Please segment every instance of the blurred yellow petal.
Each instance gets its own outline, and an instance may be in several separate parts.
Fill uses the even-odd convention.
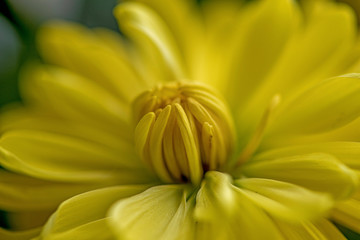
[[[144,174],[145,179],[151,180],[146,177],[147,171],[143,166],[139,164],[139,160],[133,155],[123,145],[123,151],[112,151],[107,147],[95,144],[88,140],[73,138],[59,134],[54,134],[46,132],[26,130],[18,130],[3,134],[0,140],[0,162],[4,167],[17,172],[21,172],[31,176],[49,180],[53,180],[85,182],[94,182],[106,180],[115,183],[136,183],[139,178],[136,173],[140,174]]]
[[[336,222],[349,228],[359,233],[360,233],[360,190],[358,190],[356,194],[351,199],[338,203],[334,209],[331,213],[331,218],[336,221]]]
[[[190,1],[176,0],[172,1],[162,0],[130,0],[133,2],[139,2],[145,4],[156,11],[156,12],[162,19],[175,39],[173,40],[179,48],[182,59],[184,59],[184,66],[193,80],[198,79],[196,74],[199,70],[198,66],[200,62],[199,60],[202,55],[201,49],[202,49],[204,38],[204,31],[201,24],[202,24],[199,14],[199,10],[194,1]]]
[[[345,165],[331,155],[321,153],[317,153],[302,155],[295,155],[296,153],[285,157],[278,157],[273,155],[273,158],[269,158],[264,153],[263,157],[259,157],[256,161],[252,161],[245,165],[242,171],[246,176],[251,177],[265,178],[288,182],[295,184],[317,191],[325,192],[330,194],[337,199],[343,199],[349,197],[356,190],[358,182],[358,178],[355,172],[350,169]]]
[[[3,209],[14,212],[29,211],[34,211],[55,210],[58,204],[70,197],[82,192],[90,190],[97,187],[101,187],[105,183],[95,184],[76,184],[72,183],[70,184],[45,181],[17,174],[2,170],[0,170],[0,208]]]
[[[272,97],[276,94],[280,94],[284,100],[293,97],[295,93],[308,86],[308,84],[336,75],[346,73],[341,67],[346,57],[351,53],[351,49],[354,44],[356,35],[356,28],[353,11],[348,6],[330,1],[311,1],[315,3],[309,9],[308,15],[304,16],[292,37],[288,42],[272,71],[267,74],[263,80],[261,85],[257,86],[257,90],[246,103],[245,108],[241,109],[238,119],[240,120],[238,126],[244,129],[254,129],[261,118],[262,111],[254,111],[254,109],[264,109]],[[301,127],[308,126],[305,122]]]
[[[164,185],[150,188],[144,192],[129,198],[117,202],[112,208],[109,213],[111,227],[118,239],[158,239],[169,240],[192,239],[194,232],[192,228],[194,227],[190,215],[193,207],[193,203],[187,201],[188,194],[186,185]]]
[[[269,138],[277,138],[283,136],[286,138],[292,134],[311,134],[328,131],[338,128],[354,120],[360,116],[360,74],[349,74],[329,79],[311,88],[300,95],[295,100],[279,109],[278,118],[273,121],[269,135],[264,141],[270,141]]]
[[[119,186],[100,189],[81,194],[67,200],[61,204],[56,212],[52,216],[44,227],[39,239],[69,239],[73,238],[80,239],[90,239],[95,236],[99,239],[109,239],[110,234],[111,232],[106,223],[106,214],[111,205],[119,199],[129,197],[145,190],[148,186],[141,185],[135,186]],[[96,234],[96,235],[88,235],[91,233]],[[80,238],[82,234],[84,238]]]
[[[250,199],[246,195],[243,191],[232,185],[233,181],[229,175],[220,172],[210,171],[206,175],[196,196],[196,203],[194,217],[197,223],[197,239],[238,239],[240,235],[244,239],[254,240],[259,239],[282,239],[278,230],[268,215]],[[258,226],[262,226],[262,231],[257,231]]]
[[[118,5],[114,10],[114,14],[118,21],[121,30],[136,44],[137,50],[141,50],[143,65],[141,66],[145,72],[147,79],[151,79],[153,82],[170,81],[179,80],[183,79],[186,75],[183,68],[183,64],[179,49],[170,31],[163,20],[150,8],[143,4],[134,2],[126,2]]]
[[[286,158],[292,156],[310,154],[317,152],[331,154],[347,166],[353,169],[360,170],[360,142],[313,142],[315,143],[278,148],[273,148],[266,151],[263,151],[255,156],[253,160],[254,162],[259,161],[265,162],[266,161],[282,158]],[[332,164],[337,164],[339,169],[345,170],[342,165],[335,161],[332,161]]]
[[[333,202],[329,196],[324,194],[313,192],[299,186],[285,182],[277,181],[268,179],[252,178],[248,178],[246,179],[240,179],[235,181],[235,184],[239,187],[238,190],[242,192],[250,199],[260,207],[272,215],[290,221],[312,220],[324,215],[333,206]]]
[[[25,97],[25,101],[28,100],[32,104],[38,107],[43,107],[47,114],[53,113],[59,117],[65,119],[78,121],[90,124],[97,128],[115,132],[120,135],[128,138],[131,133],[129,127],[129,107],[121,103],[120,100],[98,87],[98,85],[76,74],[65,69],[37,64],[30,64],[23,70],[22,77],[21,87]],[[115,129],[111,126],[117,126],[118,129]]]
[[[309,222],[303,222],[298,224],[294,223],[289,223],[276,219],[275,221],[279,229],[282,233],[286,239],[297,240],[347,240],[342,234],[332,223],[325,219],[318,220],[313,223]]]
[[[68,69],[97,83],[99,87],[116,96],[121,100],[127,103],[131,101],[137,94],[144,90],[145,84],[129,61],[128,56],[124,55],[124,51],[119,51],[118,48],[111,48],[106,42],[91,31],[78,24],[62,22],[59,21],[46,24],[40,30],[37,36],[39,50],[43,57],[50,63],[55,64]],[[121,41],[118,46],[124,45]]]
[[[23,231],[11,231],[1,228],[0,229],[0,239],[9,240],[28,240],[38,235],[41,230],[39,227],[39,229],[35,229]]]

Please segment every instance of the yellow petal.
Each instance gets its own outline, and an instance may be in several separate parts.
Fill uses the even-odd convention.
[[[129,128],[129,106],[125,106],[120,100],[99,87],[98,85],[74,73],[67,70],[55,67],[47,66],[33,63],[27,66],[23,71],[21,77],[22,80],[20,86],[26,103],[40,107],[43,107],[43,111],[48,114],[54,114],[59,117],[65,119],[90,124],[99,129],[103,129],[107,131],[112,131],[120,136],[130,138],[131,133],[131,128]],[[112,127],[117,125],[117,128]]]
[[[279,109],[278,118],[274,120],[268,138],[277,138],[278,136],[285,135],[298,134],[313,134],[333,130],[351,122],[360,116],[360,74],[349,74],[329,79],[305,91],[292,102],[281,109]]]
[[[299,17],[299,10],[297,5],[294,1],[284,0],[274,0],[272,1],[255,1],[244,6],[237,12],[233,18],[229,18],[233,14],[226,12],[222,12],[222,17],[218,16],[218,9],[213,9],[212,23],[215,27],[209,25],[208,48],[209,56],[205,61],[204,76],[204,80],[218,86],[236,113],[243,108],[246,101],[252,94],[253,92],[269,73],[276,63],[292,33]],[[237,11],[239,2],[224,1],[219,1],[218,5],[228,5],[233,7],[229,11]],[[222,22],[219,18],[227,19],[227,22],[217,29],[218,24]],[[225,48],[219,46],[219,45],[227,46]]]
[[[39,234],[41,230],[40,228],[23,231],[11,231],[1,228],[0,229],[0,239],[9,240],[27,240],[31,239]]]
[[[145,4],[156,11],[156,12],[161,18],[169,29],[169,31],[174,36],[174,40],[179,48],[181,55],[184,59],[184,64],[192,79],[196,80],[196,73],[199,69],[199,64],[201,55],[201,51],[203,44],[203,31],[202,24],[197,7],[194,1],[187,1],[177,0],[173,1],[161,0],[132,0],[132,2],[139,2]]]
[[[271,98],[276,94],[280,94],[285,102],[297,92],[305,88],[311,83],[317,82],[325,78],[344,73],[345,70],[338,66],[342,65],[354,42],[356,34],[356,28],[353,11],[347,6],[338,4],[331,1],[308,1],[311,2],[316,2],[308,15],[304,17],[299,25],[295,28],[295,33],[285,47],[275,66],[272,70],[266,77],[256,91],[246,103],[246,108],[241,109],[240,113],[238,126],[246,132],[247,129],[254,129],[261,118],[262,111],[267,105]],[[260,109],[260,111],[254,111],[254,109]],[[301,126],[307,126],[306,122]]]
[[[90,239],[91,235],[85,232],[91,230],[91,233],[96,233],[103,232],[103,235],[100,235],[99,239],[104,239],[100,236],[109,236],[110,231],[106,222],[106,214],[111,205],[118,200],[124,198],[129,197],[145,190],[148,186],[136,185],[138,186],[119,186],[100,189],[81,194],[67,200],[61,204],[56,212],[54,213],[45,226],[40,236],[45,239],[70,239],[66,237],[78,238],[77,234],[81,235],[84,234],[84,239]]]
[[[196,198],[196,206],[194,214],[196,219],[204,221],[214,220],[214,218],[225,217],[229,218],[234,214],[234,210],[237,204],[234,192],[232,188],[231,182],[232,180],[230,176],[226,174],[214,171],[209,171],[211,172],[207,172],[201,184],[201,187],[198,192]]]
[[[256,240],[257,239],[282,239],[278,230],[269,216],[240,190],[236,186],[232,185],[232,180],[228,174],[212,171],[207,173],[196,196],[196,203],[194,215],[197,225],[196,231],[197,231],[196,239],[238,239],[240,235],[244,239]],[[258,226],[262,226],[262,231],[258,231]]]
[[[70,197],[75,195],[92,189],[104,185],[103,183],[97,184],[77,184],[71,183],[71,184],[52,182],[45,181],[17,174],[2,170],[0,170],[0,209],[7,210],[13,212],[55,210],[60,203]]]
[[[311,220],[323,216],[333,205],[331,198],[327,195],[313,192],[299,186],[284,182],[266,179],[254,178],[250,178],[246,179],[242,179],[236,180],[235,184],[240,187],[237,190],[242,192],[255,203],[269,213],[274,216],[294,222],[304,220]]]
[[[0,137],[0,162],[4,167],[16,172],[24,173],[34,177],[51,180],[86,182],[86,181],[95,182],[106,179],[113,183],[137,183],[145,175],[145,179],[149,180],[147,172],[138,162],[136,156],[125,153],[130,152],[123,147],[123,151],[112,151],[108,148],[83,139],[73,138],[59,134],[55,134],[48,132],[25,130],[18,130],[5,133]]]
[[[282,158],[291,156],[309,154],[317,152],[331,154],[343,163],[350,167],[350,168],[360,170],[360,142],[348,142],[344,141],[342,142],[317,142],[309,144],[298,145],[280,148],[275,148],[264,151],[260,153],[254,157],[254,161],[266,161],[270,159]]]
[[[250,162],[244,166],[243,172],[246,176],[273,179],[283,181],[295,184],[317,191],[325,192],[330,194],[337,199],[341,199],[349,197],[357,188],[358,180],[356,173],[347,167],[331,155],[320,153],[312,153],[314,154],[299,155],[270,158],[264,154],[255,161]]]
[[[114,10],[114,14],[118,21],[121,30],[136,44],[136,48],[141,51],[141,60],[144,61],[142,67],[145,74],[147,74],[147,78],[152,79],[153,82],[178,80],[182,79],[185,75],[182,63],[182,59],[177,45],[171,33],[163,20],[150,8],[143,4],[132,2],[126,2],[118,5]]]
[[[191,213],[193,206],[193,201],[187,201],[188,196],[186,186],[182,185],[166,185],[162,186],[153,187],[144,192],[132,197],[117,202],[112,208],[109,213],[111,227],[118,239],[157,239],[168,240],[193,239],[194,229],[193,231],[194,224],[191,220]]]
[[[359,233],[360,233],[360,190],[358,190],[356,194],[352,197],[354,198],[338,203],[334,209],[331,213],[331,218],[336,221],[336,222],[349,228]]]
[[[121,100],[125,102],[129,102],[144,89],[146,83],[139,77],[125,52],[125,47],[123,41],[118,38],[117,48],[115,48],[106,41],[100,37],[94,32],[85,28],[78,24],[62,22],[59,21],[46,24],[40,30],[37,36],[39,51],[46,62],[66,68],[97,83],[98,87],[116,96]]]
[[[274,219],[279,229],[282,233],[284,235],[285,239],[298,240],[347,240],[336,227],[332,223],[325,219],[318,220],[313,223],[309,222],[295,223],[291,223],[283,221],[278,219]]]

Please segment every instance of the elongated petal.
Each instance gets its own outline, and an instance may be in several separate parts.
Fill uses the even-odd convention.
[[[351,199],[338,203],[334,209],[331,213],[331,218],[336,221],[336,222],[360,233],[360,191],[358,190],[357,192]]]
[[[54,114],[58,117],[64,119],[84,123],[91,124],[93,127],[118,134],[118,136],[130,138],[129,117],[128,107],[121,103],[121,101],[104,90],[94,83],[68,70],[55,67],[47,66],[33,63],[29,65],[23,70],[21,78],[22,80],[20,84],[25,101],[31,105],[42,107],[46,114]],[[117,129],[113,128],[117,125]]]
[[[40,30],[37,36],[38,44],[41,55],[48,63],[54,64],[68,69],[85,77],[91,81],[95,81],[100,88],[116,96],[122,101],[129,102],[144,89],[146,83],[141,79],[137,75],[136,71],[128,59],[129,57],[126,53],[124,44],[119,37],[115,49],[114,44],[110,45],[103,38],[99,37],[97,33],[87,29],[78,24],[63,22],[59,22],[46,23]]]
[[[77,139],[66,136],[44,132],[36,131],[12,131],[3,135],[0,140],[0,162],[4,167],[16,172],[24,173],[34,177],[51,180],[72,181],[84,182],[88,181],[93,182],[106,179],[111,182],[126,183],[131,182],[135,183],[142,178],[142,174],[146,175],[146,170],[137,163],[135,158],[125,152],[113,152],[104,146],[98,145],[86,140]]]
[[[197,194],[196,200],[195,217],[200,220],[209,221],[214,218],[221,216],[229,217],[233,215],[237,203],[234,192],[232,188],[230,176],[219,172],[212,171],[206,173],[205,177],[201,184],[201,187]]]
[[[209,171],[206,175],[196,196],[196,203],[194,215],[197,224],[196,233],[197,231],[196,239],[238,239],[240,235],[244,239],[256,240],[257,239],[282,239],[278,230],[268,215],[241,191],[237,187],[232,184],[232,180],[230,176],[221,172]],[[258,226],[262,226],[262,231],[257,230]]]
[[[320,152],[330,154],[335,157],[343,163],[350,167],[354,169],[360,169],[360,142],[343,142],[317,142],[309,144],[298,145],[287,147],[281,148],[277,148],[262,152],[254,157],[254,161],[267,161],[271,159],[283,158],[291,156],[300,155],[310,154],[316,152]]]
[[[119,4],[115,9],[114,14],[118,21],[120,28],[127,36],[131,38],[136,45],[142,52],[143,67],[148,78],[153,80],[153,82],[176,80],[182,79],[184,76],[184,70],[178,47],[171,33],[166,25],[160,17],[150,8],[142,4],[134,2],[127,2]]]
[[[318,220],[313,223],[309,222],[295,223],[289,223],[278,219],[274,219],[278,227],[282,233],[285,239],[298,240],[338,240],[336,239],[343,240],[347,240],[342,234],[332,223],[325,219]]]
[[[236,180],[235,184],[239,187],[239,191],[241,191],[250,199],[260,207],[267,211],[272,215],[285,219],[288,221],[295,221],[315,219],[325,214],[333,205],[331,198],[324,194],[316,193],[296,185],[284,182],[266,179],[254,178],[247,179],[242,179]]]
[[[324,81],[316,86],[306,91],[302,94],[290,104],[279,111],[278,119],[275,120],[270,132],[269,137],[275,137],[280,135],[299,134],[313,134],[332,130],[340,127],[354,120],[360,116],[360,74],[350,74],[337,77]]]
[[[187,202],[186,186],[182,185],[168,185],[166,186],[159,186],[151,188],[144,192],[132,197],[120,201],[115,204],[109,213],[110,222],[112,229],[119,239],[158,239],[169,240],[174,239],[178,240],[183,239],[192,239],[194,223],[192,222],[189,214],[192,208],[191,203]]]
[[[31,239],[39,234],[41,230],[40,228],[23,231],[11,231],[1,228],[0,229],[0,239],[9,240],[27,240]]]
[[[327,192],[337,199],[341,199],[349,197],[357,188],[358,180],[356,173],[347,167],[331,155],[319,153],[313,153],[315,154],[299,155],[273,159],[263,158],[257,161],[251,162],[244,167],[244,174],[250,177],[255,177],[273,179],[293,183],[316,191]]]
[[[107,212],[111,205],[119,199],[126,198],[145,190],[149,186],[119,186],[100,189],[78,195],[63,202],[53,216],[49,220],[45,226],[40,236],[45,239],[68,239],[65,237],[73,237],[82,232],[91,230],[91,233],[98,233],[103,232],[104,239],[109,239],[109,230],[105,221]],[[90,239],[90,232],[84,234],[84,239]],[[99,235],[99,239],[102,239]]]
[[[246,103],[246,107],[239,109],[238,126],[245,132],[255,128],[260,120],[263,110],[268,104],[270,100],[274,95],[278,94],[282,96],[283,102],[296,95],[296,93],[308,87],[310,83],[318,82],[326,78],[343,73],[345,71],[340,66],[348,56],[356,35],[356,27],[354,19],[354,14],[351,8],[343,4],[334,3],[333,1],[305,1],[308,2],[314,2],[313,6],[309,7],[309,13],[302,19],[300,24],[295,29],[295,33],[285,47],[275,66],[258,87],[256,91]],[[301,129],[306,126],[313,127],[313,123],[303,122]],[[319,114],[319,119],[326,118]],[[254,109],[260,109],[260,111],[254,111]],[[301,115],[307,113],[302,111]],[[320,104],[315,104],[312,106],[317,106]]]
[[[189,73],[189,75],[196,79],[196,73],[199,69],[200,58],[202,55],[202,50],[204,30],[201,24],[202,24],[196,4],[192,1],[187,1],[177,0],[173,1],[161,0],[130,0],[133,2],[139,2],[145,4],[156,11],[156,12],[162,19],[173,36],[184,60],[185,66]]]
[[[218,9],[213,9],[212,14],[212,25],[208,26],[209,30],[208,56],[205,63],[203,80],[218,86],[231,105],[230,107],[237,113],[239,109],[243,109],[245,103],[248,98],[269,73],[274,66],[291,36],[298,20],[299,16],[299,9],[295,2],[287,0],[276,0],[274,1],[255,1],[243,7],[231,18],[232,14],[228,12],[220,12],[223,16],[217,16]],[[221,2],[219,5],[232,5],[232,9],[227,11],[237,11],[236,4],[240,5],[238,1],[230,2],[229,4]],[[225,48],[219,47],[219,41],[228,47]],[[228,20],[220,27],[218,22],[224,21]],[[226,20],[218,20],[222,18]]]
[[[4,210],[15,212],[28,211],[34,211],[55,210],[59,203],[74,195],[105,185],[102,183],[97,185],[93,184],[71,184],[52,182],[45,181],[17,174],[2,170],[0,170],[0,208]]]

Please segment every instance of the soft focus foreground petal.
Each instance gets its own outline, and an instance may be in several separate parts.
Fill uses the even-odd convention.
[[[260,207],[272,215],[286,220],[287,221],[292,221],[297,222],[303,220],[309,220],[316,219],[326,214],[326,213],[333,205],[331,198],[327,195],[313,192],[299,186],[284,182],[267,179],[253,178],[248,178],[246,179],[240,179],[235,181],[235,185],[239,187],[238,190],[242,192],[250,199]]]
[[[64,69],[34,63],[27,66],[23,71],[21,75],[22,81],[20,85],[22,93],[26,103],[40,107],[48,114],[55,114],[60,118],[90,124],[97,128],[113,132],[125,138],[130,138],[131,134],[131,129],[129,128],[130,116],[128,107],[121,103],[118,99],[99,87],[98,85],[74,73]]]
[[[105,180],[113,184],[136,183],[144,181],[144,174],[149,176],[143,166],[139,166],[133,156],[124,154],[127,151],[121,152],[115,152],[103,146],[95,144],[90,141],[73,138],[59,134],[55,134],[38,131],[32,131],[21,130],[4,133],[0,139],[0,164],[7,169],[42,179],[70,182],[74,181],[79,182],[96,182]]]
[[[316,142],[309,144],[296,145],[287,147],[277,148],[273,148],[266,151],[259,152],[257,155],[255,155],[252,161],[256,162],[259,161],[263,162],[281,158],[286,158],[291,156],[311,154],[316,152],[320,153],[324,153],[331,154],[343,163],[349,167],[356,170],[360,170],[360,142],[342,142]],[[345,168],[335,161],[332,161],[332,164],[338,164],[338,169],[346,170]]]
[[[298,6],[294,1],[286,0],[267,1],[255,1],[244,6],[235,14],[229,14],[235,16],[231,18],[224,12],[222,18],[229,20],[221,26],[218,24],[225,20],[219,20],[220,16],[216,17],[218,13],[218,9],[212,9],[213,20],[208,27],[208,46],[207,50],[209,55],[205,61],[203,81],[208,82],[220,88],[230,104],[232,109],[236,111],[243,108],[246,100],[273,67],[287,42],[293,32],[293,28],[298,20]],[[225,1],[227,3],[232,3],[232,11],[237,10],[236,4],[241,5],[237,2]],[[220,46],[226,46],[226,48]]]
[[[194,231],[194,224],[191,220],[191,214],[193,207],[193,201],[187,201],[188,194],[187,191],[188,186],[182,185],[165,185],[161,186],[153,187],[144,192],[129,198],[117,202],[112,208],[109,213],[109,219],[112,230],[117,235],[117,239],[127,239],[131,240],[140,239],[159,239],[168,240],[193,239]]]
[[[347,240],[342,234],[332,223],[325,219],[321,219],[314,222],[313,223],[309,222],[303,222],[299,224],[295,223],[291,223],[276,219],[274,219],[279,229],[283,234],[285,239],[298,240]]]
[[[249,177],[254,177],[272,179],[283,181],[299,185],[312,190],[324,192],[331,194],[336,199],[343,199],[349,197],[356,190],[358,182],[357,174],[331,155],[322,153],[316,153],[300,155],[291,155],[280,157],[276,156],[274,150],[273,157],[268,157],[266,153],[258,157],[256,161],[247,162],[242,170],[243,174]]]
[[[238,123],[238,127],[249,134],[255,129],[259,122],[264,109],[275,94],[280,94],[284,101],[295,95],[294,90],[299,91],[305,87],[311,82],[318,81],[324,78],[334,76],[334,74],[342,74],[344,70],[337,66],[343,64],[346,53],[349,53],[355,39],[356,28],[353,11],[347,6],[338,4],[331,1],[310,1],[315,3],[308,15],[302,21],[302,25],[298,26],[295,33],[284,49],[282,55],[278,60],[274,68],[263,81],[261,85],[246,103],[246,108],[239,108]],[[303,126],[308,126],[304,123]],[[253,111],[257,109],[260,111]]]
[[[52,216],[44,227],[39,239],[95,239],[110,239],[110,229],[108,229],[108,224],[106,224],[106,214],[111,205],[118,200],[124,198],[132,196],[145,190],[148,186],[141,185],[135,186],[119,186],[100,189],[78,195],[62,203],[54,215]],[[78,238],[78,234],[84,234],[83,238]],[[91,233],[96,235],[88,235]]]
[[[351,199],[341,202],[339,202],[331,213],[331,218],[336,221],[336,222],[353,230],[359,233],[360,233],[360,190],[358,190],[352,197]]]
[[[71,184],[52,182],[45,181],[17,174],[3,170],[0,170],[0,208],[11,212],[34,211],[55,210],[60,203],[70,197],[83,192],[102,186],[103,184],[94,185],[88,184]]]
[[[354,120],[360,116],[360,74],[349,74],[326,80],[304,92],[293,101],[279,109],[277,119],[274,120],[267,139],[263,141],[269,141],[282,135],[285,139],[287,135],[298,134],[311,134],[329,131],[340,127]]]
[[[196,235],[196,239],[238,239],[240,235],[242,239],[248,239],[252,240],[261,239],[282,239],[278,230],[269,216],[250,199],[246,195],[243,191],[232,185],[232,180],[228,174],[212,171],[207,173],[196,198],[196,205],[194,215],[197,224]],[[257,230],[260,225],[262,227],[261,231]]]
[[[208,221],[215,217],[219,217],[224,216],[229,217],[235,214],[234,210],[237,204],[234,191],[232,188],[232,180],[230,176],[226,174],[213,171],[211,171],[206,173],[205,177],[201,183],[201,187],[197,194],[196,199],[195,218],[204,221]]]
[[[204,32],[201,23],[197,6],[195,1],[191,1],[175,0],[171,1],[165,0],[130,0],[133,2],[139,2],[145,4],[156,11],[156,12],[162,19],[169,29],[169,30],[174,37],[174,40],[179,48],[182,59],[184,59],[185,70],[193,80],[197,80],[196,75],[200,62],[199,57],[202,57],[203,36]]]
[[[0,239],[7,240],[27,240],[31,239],[39,234],[41,230],[40,228],[23,231],[10,231],[0,228]]]
[[[38,236],[38,237],[31,240],[66,240],[70,239],[83,240],[91,240],[95,239],[100,240],[113,240],[115,239],[109,228],[108,223],[106,218],[102,218],[104,219],[97,220],[75,227],[70,230],[55,234],[42,236]]]
[[[78,24],[62,22],[54,22],[45,25],[41,28],[37,36],[39,51],[46,62],[66,68],[89,79],[89,81],[95,81],[99,88],[113,94],[121,100],[125,102],[129,102],[146,88],[146,83],[140,79],[133,66],[131,65],[129,57],[125,53],[125,47],[122,42],[118,42],[116,49],[101,38],[95,33],[85,28]]]
[[[163,20],[150,8],[143,4],[134,2],[126,2],[118,5],[114,10],[114,14],[118,21],[121,31],[132,40],[139,52],[142,63],[140,71],[149,79],[155,83],[157,82],[179,80],[185,77],[182,59],[177,45],[170,31]]]

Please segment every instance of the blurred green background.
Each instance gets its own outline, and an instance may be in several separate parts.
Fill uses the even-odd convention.
[[[118,0],[107,0],[105,1],[91,0],[0,0],[0,108],[7,103],[21,100],[17,89],[18,73],[21,65],[29,59],[38,58],[34,42],[36,29],[45,21],[51,19],[64,19],[78,22],[90,27],[106,27],[118,31],[116,22],[112,14],[113,7],[117,4]],[[343,227],[338,226],[341,230],[349,239],[360,240],[360,234],[355,233]],[[359,14],[360,10],[360,0],[340,0],[351,5]],[[0,213],[0,226],[6,227],[6,222],[3,214]],[[196,0],[199,2],[205,0]],[[309,1],[307,0],[298,0],[301,1]]]
[[[0,0],[0,107],[7,103],[19,100],[20,99],[17,87],[17,79],[20,66],[30,58],[38,58],[34,43],[36,29],[45,21],[51,19],[64,19],[79,22],[90,27],[96,27],[103,26],[117,31],[117,25],[112,15],[112,10],[118,1],[114,0],[99,1],[97,0],[26,0]]]

